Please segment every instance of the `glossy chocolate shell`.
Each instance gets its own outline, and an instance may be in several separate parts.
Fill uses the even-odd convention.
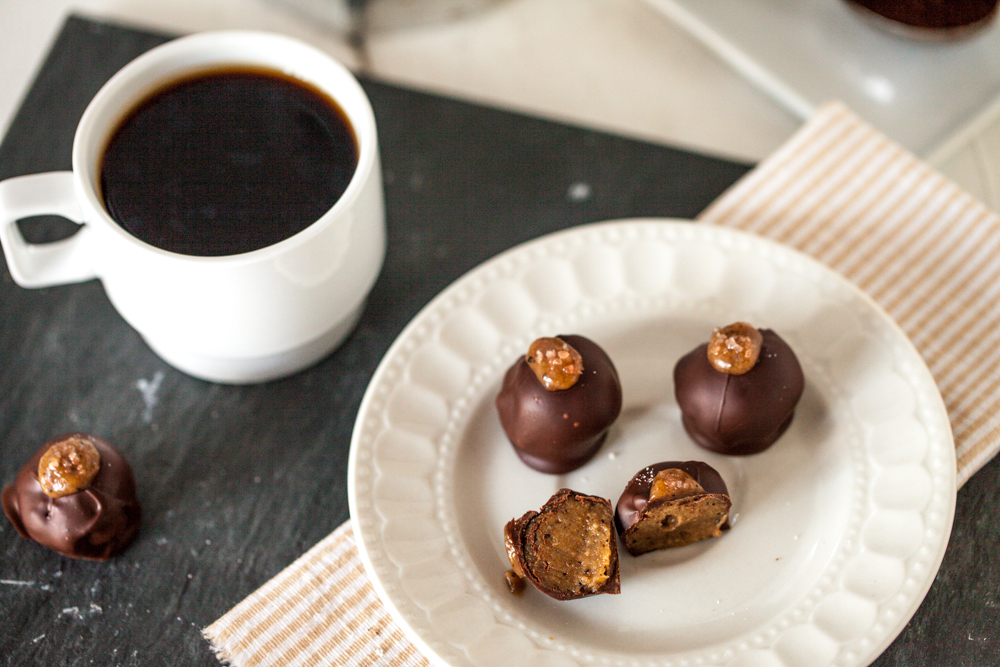
[[[517,455],[529,466],[542,472],[556,474],[568,472],[580,467],[592,458],[603,443],[609,428],[621,412],[622,392],[617,372],[610,358],[595,342],[578,335],[559,336],[579,352],[583,361],[583,373],[572,387],[564,390],[550,391],[543,386],[522,355],[506,372],[496,402],[500,422]]]
[[[714,369],[707,358],[707,344],[701,345],[680,359],[674,369],[675,395],[682,414],[683,425],[694,441],[707,449],[724,454],[745,455],[757,453],[769,447],[782,435],[792,421],[795,408],[804,390],[804,376],[796,355],[783,339],[771,330],[762,328],[763,344],[757,364],[744,375],[731,375]]]
[[[41,447],[21,469],[14,481],[2,491],[2,507],[19,534],[66,556],[92,560],[106,560],[120,552],[132,542],[138,532],[141,516],[140,506],[136,496],[134,479],[131,467],[121,454],[105,440],[83,433],[71,433],[53,439]],[[100,469],[87,487],[75,493],[54,499],[44,492],[38,480],[38,462],[52,444],[70,437],[86,438],[96,447],[101,457]]]

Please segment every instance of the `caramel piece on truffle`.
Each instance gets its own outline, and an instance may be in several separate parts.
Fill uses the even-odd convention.
[[[620,583],[617,546],[613,525],[614,518],[610,502],[602,498],[586,495],[567,489],[561,489],[549,499],[539,511],[529,511],[519,519],[512,519],[504,528],[505,543],[513,574],[524,578],[540,591],[558,600],[570,600],[603,593],[620,594]]]
[[[49,446],[39,461],[38,470],[38,480],[44,492],[51,497],[57,498],[76,493],[88,487],[100,469],[101,457],[91,439],[71,436],[58,441]]]
[[[716,370],[733,375],[741,375],[751,370],[756,364],[758,360],[763,341],[761,333],[750,324],[743,322],[737,322],[724,327],[715,329],[706,348],[709,361]]]
[[[555,337],[547,337],[538,339],[532,343],[526,356],[526,362],[546,389],[550,391],[561,391],[571,388],[577,381],[584,369],[581,355],[578,351],[561,338]]]
[[[19,534],[66,556],[91,560],[107,560],[127,547],[138,533],[141,515],[131,467],[121,454],[105,440],[85,433],[69,433],[49,441],[22,467],[14,481],[2,491],[2,504],[4,511]],[[98,466],[96,470],[92,470],[95,460]]]
[[[727,487],[719,474],[709,465],[699,461],[677,462],[672,461],[651,465],[638,472],[628,484],[617,504],[616,513],[616,526],[626,550],[635,557],[656,550],[688,545],[698,541],[722,535],[722,531],[728,528],[728,515],[731,503]]]

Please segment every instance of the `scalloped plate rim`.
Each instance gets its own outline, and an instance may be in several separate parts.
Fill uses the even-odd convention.
[[[931,383],[936,399],[934,409],[947,426],[945,442],[937,443],[951,460],[951,469],[955,467],[954,444],[946,410],[929,370],[913,344],[892,318],[872,298],[846,278],[803,252],[771,239],[737,229],[680,219],[645,217],[599,221],[557,231],[529,240],[501,252],[466,272],[429,301],[403,329],[387,350],[370,381],[359,408],[351,440],[348,467],[348,496],[356,543],[369,578],[379,597],[392,616],[425,657],[438,664],[453,666],[464,665],[479,665],[464,655],[446,655],[430,643],[441,638],[427,637],[414,629],[406,615],[402,613],[373,565],[371,551],[379,551],[378,539],[370,539],[366,528],[357,521],[358,497],[357,471],[359,463],[359,441],[374,400],[373,389],[382,382],[387,370],[429,315],[442,308],[442,304],[479,276],[495,268],[523,258],[540,246],[613,227],[681,226],[692,229],[695,236],[747,238],[750,243],[758,243],[810,265],[867,305],[881,325],[887,328],[898,343],[905,344],[925,379]],[[951,474],[944,498],[944,504],[934,509],[944,513],[944,526],[924,578],[913,598],[912,606],[899,617],[896,626],[885,632],[881,639],[862,655],[843,664],[861,667],[877,657],[899,634],[919,607],[936,576],[947,546],[954,516],[957,492],[956,474]]]

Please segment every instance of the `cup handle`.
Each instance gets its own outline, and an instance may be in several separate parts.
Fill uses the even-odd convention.
[[[83,215],[75,193],[73,172],[63,171],[18,176],[0,182],[0,239],[10,272],[14,280],[23,287],[34,288],[84,281],[96,277],[89,240],[91,233],[87,225],[83,224]],[[68,238],[50,243],[38,244],[26,242],[15,222],[27,217],[47,214],[57,215],[81,224],[81,228]]]

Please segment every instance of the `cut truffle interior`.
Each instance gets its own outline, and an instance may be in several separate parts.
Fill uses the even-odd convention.
[[[620,592],[617,549],[613,524],[613,511],[609,501],[564,489],[555,494],[538,512],[529,512],[520,519],[509,523],[505,531],[511,563],[514,572],[525,577],[539,590],[557,599],[573,599],[600,593],[616,593]]]
[[[702,494],[679,499],[650,502],[640,519],[622,535],[624,546],[633,555],[640,555],[651,551],[688,545],[698,541],[722,535],[722,527],[727,520],[731,501],[725,496],[715,494]]]

